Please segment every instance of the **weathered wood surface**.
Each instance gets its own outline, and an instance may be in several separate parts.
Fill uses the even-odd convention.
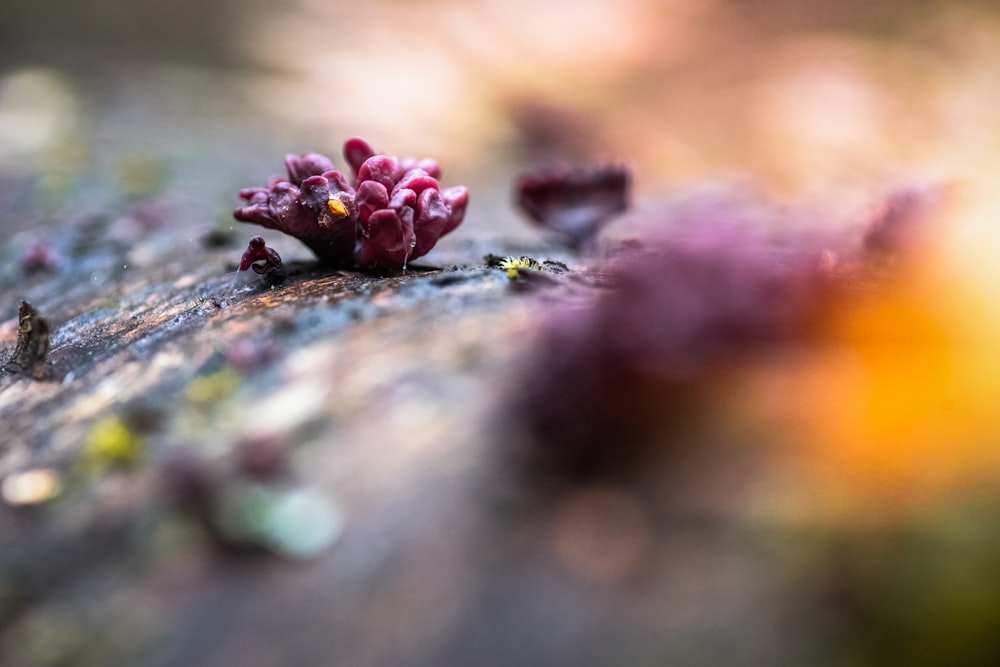
[[[698,651],[699,660],[729,655],[733,640],[750,650],[760,628],[731,623],[734,616],[749,620],[761,584],[737,575],[756,559],[727,527],[745,459],[672,459],[670,475],[653,469],[617,482],[555,486],[525,475],[508,454],[519,446],[519,425],[504,410],[504,398],[532,377],[522,361],[546,298],[513,290],[505,272],[486,266],[482,255],[505,248],[466,241],[443,248],[404,274],[375,277],[291,261],[288,281],[270,288],[254,274],[233,282],[240,237],[211,248],[187,232],[136,233],[124,216],[103,221],[68,221],[57,227],[62,261],[55,273],[6,272],[0,297],[7,314],[0,339],[9,350],[16,342],[18,300],[26,296],[51,325],[51,348],[44,380],[6,373],[0,391],[0,414],[5,432],[0,457],[3,474],[43,467],[58,470],[66,487],[58,498],[40,507],[0,507],[0,621],[7,664],[277,665],[282,664],[645,664]],[[233,484],[234,461],[263,441],[289,463],[277,486],[315,489],[334,502],[344,529],[334,545],[302,563],[259,552],[235,554],[171,503],[170,466],[178,457],[219,474],[219,488]],[[124,469],[87,468],[95,427],[111,416],[144,444],[140,459]],[[268,349],[256,366],[236,373],[227,352],[240,341]]]
[[[33,469],[36,497],[57,475],[62,492],[37,506],[0,502],[0,666],[465,665],[993,664],[1000,584],[995,471],[988,466],[959,480],[963,494],[920,504],[912,516],[880,524],[881,510],[909,497],[910,486],[962,459],[970,432],[995,464],[995,410],[979,432],[943,401],[938,372],[918,344],[880,368],[891,414],[934,427],[884,454],[854,443],[855,467],[823,469],[824,488],[794,456],[795,428],[774,429],[748,412],[782,413],[791,400],[780,365],[807,366],[796,349],[734,378],[738,386],[703,403],[710,417],[641,465],[587,480],[542,476],[516,456],[526,442],[508,398],[538,378],[525,359],[554,292],[522,293],[482,260],[487,253],[553,256],[569,264],[573,289],[596,290],[581,262],[530,242],[509,203],[513,172],[550,159],[627,158],[646,192],[740,170],[772,193],[818,192],[818,210],[860,211],[881,184],[919,172],[960,180],[982,207],[981,228],[994,222],[993,116],[997,26],[986,3],[789,3],[628,3],[572,13],[553,3],[420,3],[421,31],[402,3],[118,3],[47,4],[16,0],[0,19],[2,139],[32,139],[0,145],[0,352],[16,349],[20,300],[27,299],[49,323],[51,343],[42,380],[0,372],[0,484]],[[296,242],[264,232],[292,270],[286,283],[272,287],[231,273],[254,228],[233,225],[237,188],[264,182],[285,152],[328,151],[357,132],[393,152],[429,152],[445,164],[446,184],[468,184],[474,202],[462,229],[404,275],[375,276],[320,268]],[[303,490],[324,499],[340,526],[299,513],[298,537],[332,529],[336,540],[304,558],[290,557],[222,520],[224,508],[252,510],[261,488],[287,496]],[[985,312],[973,309],[956,354],[982,393],[995,390],[996,348]],[[851,495],[873,460],[903,471],[873,503],[823,513],[824,493]],[[832,388],[821,366],[802,402],[832,403],[866,386],[834,363]],[[52,271],[24,272],[22,256],[36,239],[50,243],[62,259]],[[414,95],[418,73],[442,89]]]

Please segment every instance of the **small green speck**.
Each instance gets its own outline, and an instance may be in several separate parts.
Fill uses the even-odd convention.
[[[133,467],[141,462],[145,454],[145,442],[143,437],[117,417],[108,417],[100,420],[91,427],[85,438],[83,464],[88,471],[94,472],[116,467]]]
[[[543,271],[545,270],[541,264],[532,258],[527,256],[515,257],[509,256],[504,258],[498,263],[499,268],[506,270],[508,278],[512,280],[518,279],[521,270],[538,271]]]
[[[228,367],[213,374],[199,377],[192,381],[185,390],[185,396],[189,402],[200,404],[209,404],[231,396],[239,387],[242,381],[241,377],[235,369]]]

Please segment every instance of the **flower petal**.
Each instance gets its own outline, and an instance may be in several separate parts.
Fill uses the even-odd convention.
[[[322,176],[326,178],[331,184],[331,190],[343,191],[354,194],[350,183],[344,174],[338,170],[331,170],[323,173]]]
[[[466,211],[469,199],[469,195],[467,189],[463,186],[458,186],[449,188],[442,192],[442,197],[450,212],[448,221],[442,233],[442,236],[449,233],[459,226],[463,219]]]
[[[302,183],[301,188],[301,193],[299,199],[302,204],[319,211],[325,206],[330,197],[330,185],[328,180],[320,174],[306,178]]]
[[[343,150],[344,157],[357,177],[363,163],[372,156],[376,155],[376,151],[366,142],[359,138],[351,138],[345,142]]]
[[[440,192],[435,189],[425,189],[418,199],[416,206],[416,216],[414,226],[416,244],[410,258],[416,258],[424,255],[429,252],[444,233],[450,218],[450,212]]]
[[[388,267],[392,268],[404,266],[413,249],[414,238],[412,224],[412,209],[404,209],[410,213],[403,216],[391,209],[382,209],[373,213],[368,220],[361,223],[364,238],[358,254],[358,263],[366,267]]]
[[[388,192],[385,186],[375,181],[369,180],[361,183],[358,187],[355,200],[358,207],[359,215],[362,220],[368,220],[372,213],[378,210],[389,207],[389,201]]]
[[[286,168],[288,172],[290,181],[295,184],[300,184],[308,177],[322,174],[335,168],[332,161],[324,155],[316,153],[309,153],[301,156],[290,154],[286,155],[285,160]]]
[[[422,169],[417,168],[409,171],[404,174],[395,185],[395,189],[408,189],[412,190],[419,195],[423,191],[428,188],[439,189],[439,182]]]
[[[429,158],[418,159],[414,158],[401,158],[399,161],[399,169],[397,173],[397,178],[402,178],[403,175],[412,170],[417,169],[421,169],[433,178],[440,179],[442,171],[437,161]]]
[[[265,201],[269,192],[269,188],[254,187],[252,188],[247,188],[239,190],[239,197],[251,202],[258,201]]]
[[[417,193],[410,189],[397,189],[393,193],[392,197],[389,203],[388,207],[400,212],[405,207],[413,207],[417,200]]]
[[[373,180],[378,182],[385,186],[387,191],[391,191],[395,181],[394,174],[397,167],[397,163],[396,159],[388,156],[380,155],[376,155],[367,159],[361,166],[358,172],[358,183],[368,180]]]

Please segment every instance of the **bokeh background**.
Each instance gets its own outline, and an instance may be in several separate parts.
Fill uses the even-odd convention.
[[[454,429],[470,442],[497,425],[464,422],[404,382],[399,404],[427,408],[356,426],[343,404],[366,416],[367,397],[384,390],[361,359],[384,374],[411,367],[411,337],[367,322],[369,339],[395,341],[375,357],[359,333],[342,346],[311,347],[294,359],[284,387],[302,381],[341,422],[330,428],[356,458],[315,466],[326,481],[348,482],[374,455],[357,444],[418,429],[396,462],[381,460],[370,489],[343,491],[361,536],[312,569],[219,571],[190,556],[156,559],[155,575],[100,579],[114,595],[84,590],[64,611],[54,602],[19,627],[37,664],[61,664],[59,631],[93,609],[127,621],[131,603],[143,601],[162,664],[188,664],[209,645],[216,664],[279,664],[290,656],[320,656],[329,627],[358,664],[505,663],[503,653],[552,665],[567,655],[608,665],[618,643],[637,647],[621,664],[648,664],[662,636],[673,642],[661,657],[701,664],[752,664],[755,656],[802,664],[991,664],[1000,614],[1000,455],[1000,313],[996,183],[1000,172],[1000,14],[993,2],[793,0],[523,0],[215,1],[6,0],[0,17],[0,227],[9,260],[46,235],[102,214],[115,219],[129,198],[155,213],[146,247],[128,257],[155,266],[160,248],[191,248],[208,229],[231,230],[237,191],[279,171],[283,154],[317,151],[335,156],[346,136],[361,136],[388,153],[439,158],[446,185],[467,184],[473,197],[465,223],[441,248],[467,241],[540,242],[511,205],[511,183],[520,170],[554,160],[626,162],[633,171],[637,217],[696,192],[737,190],[769,211],[795,210],[789,221],[852,225],[896,186],[947,192],[947,212],[896,285],[849,303],[829,321],[825,346],[746,370],[713,407],[726,415],[718,429],[696,434],[675,476],[643,480],[637,489],[575,488],[521,523],[469,503],[468,479],[456,483],[442,460],[465,472]],[[469,349],[503,343],[484,366],[505,377],[508,348],[530,337],[532,313],[493,311],[493,337],[469,325],[458,336]],[[336,389],[306,378],[314,367],[342,370],[364,398],[332,407]],[[463,376],[442,395],[467,397],[479,384]],[[309,251],[281,238],[285,259],[309,260]],[[465,369],[449,350],[440,366],[457,379]],[[755,449],[753,480],[741,476],[746,444]],[[95,398],[88,416],[116,403],[111,390]],[[443,478],[424,506],[408,504]],[[10,285],[21,275],[10,261],[1,272]],[[445,337],[432,327],[421,346]],[[702,454],[713,438],[729,444]],[[491,398],[476,396],[478,417]],[[524,645],[508,640],[528,628]]]
[[[172,182],[223,212],[231,186],[256,182],[278,154],[314,150],[336,153],[345,135],[360,135],[396,154],[434,154],[466,181],[501,186],[519,166],[551,157],[625,159],[636,169],[639,192],[655,192],[678,183],[722,178],[747,180],[777,195],[866,194],[903,178],[956,179],[985,188],[997,155],[997,18],[990,2],[760,2],[667,0],[466,2],[438,0],[353,3],[312,1],[179,3],[58,2],[45,6],[14,0],[6,4],[0,32],[0,172],[6,182],[32,175],[43,196],[80,202],[86,172],[117,173],[147,159],[163,164]],[[506,199],[479,195],[466,229],[472,232],[504,224],[496,210]],[[16,196],[7,187],[4,201],[8,210]]]

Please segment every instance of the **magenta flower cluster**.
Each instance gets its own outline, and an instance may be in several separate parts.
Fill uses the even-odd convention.
[[[286,156],[287,178],[275,177],[266,186],[241,190],[240,197],[248,203],[233,212],[236,220],[257,224],[284,232],[301,240],[324,262],[343,266],[355,264],[363,268],[404,268],[408,262],[429,252],[440,238],[452,231],[462,222],[468,203],[468,191],[461,186],[440,190],[441,167],[433,159],[401,159],[376,153],[364,140],[353,138],[344,143],[344,156],[352,171],[352,180],[336,169],[329,158],[316,153]]]

